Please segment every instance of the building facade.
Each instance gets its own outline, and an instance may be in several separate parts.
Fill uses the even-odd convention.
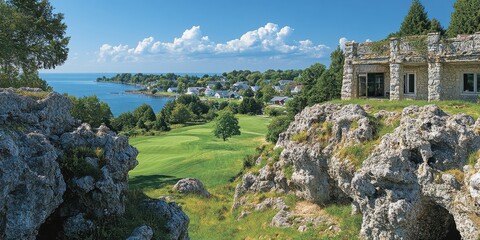
[[[458,99],[463,100],[476,101],[480,93],[480,32],[472,35],[460,35],[455,38],[445,39],[437,33],[433,33],[423,36],[417,36],[398,38],[392,38],[386,41],[360,43],[350,42],[346,44],[344,52],[345,58],[342,90],[341,95],[342,99],[369,98],[384,98],[392,100],[410,99],[421,100],[451,100]]]

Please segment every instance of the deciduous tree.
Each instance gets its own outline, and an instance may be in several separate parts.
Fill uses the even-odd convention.
[[[225,111],[220,111],[217,117],[215,118],[214,129],[213,133],[215,137],[223,139],[223,141],[225,141],[229,138],[236,135],[240,135],[241,134],[240,129],[238,122],[238,120],[234,115],[232,112],[223,110]]]

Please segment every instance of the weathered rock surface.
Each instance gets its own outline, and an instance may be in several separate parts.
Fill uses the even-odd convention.
[[[283,148],[279,161],[266,165],[256,173],[246,173],[235,190],[234,208],[248,204],[246,194],[270,191],[293,193],[298,197],[319,204],[345,202],[351,202],[354,212],[363,214],[361,237],[368,239],[454,239],[460,236],[464,239],[478,239],[480,235],[480,163],[473,166],[468,164],[469,155],[480,149],[480,120],[476,122],[469,116],[463,114],[449,115],[434,105],[419,107],[414,106],[405,108],[401,114],[381,111],[370,117],[359,105],[348,105],[324,104],[306,108],[296,116],[286,132],[281,134],[275,148]],[[271,222],[275,226],[291,226],[292,213],[282,209]],[[368,144],[371,148],[358,148],[362,151],[368,151],[366,159],[362,162],[345,153],[347,149]],[[385,126],[399,125],[394,131],[383,136],[378,136],[380,122]],[[303,231],[305,227],[299,226],[298,230]]]
[[[354,191],[353,197],[358,204],[363,215],[363,221],[361,234],[367,238],[378,239],[442,239],[449,234],[458,236],[458,230],[463,239],[477,239],[480,235],[480,208],[475,199],[476,195],[467,189],[476,182],[479,166],[474,167],[468,166],[469,153],[479,150],[480,138],[474,131],[480,126],[469,116],[462,114],[451,116],[446,114],[436,106],[431,105],[423,107],[408,107],[403,110],[400,126],[396,129],[394,133],[385,135],[380,144],[363,164],[362,168],[356,173],[352,183]]]
[[[165,228],[167,232],[167,239],[184,240],[188,240],[189,238],[188,232],[189,218],[175,202],[167,202],[161,199],[157,200],[151,200],[146,203],[147,207],[153,211],[157,212],[161,216],[166,220]]]
[[[186,194],[194,194],[199,195],[205,197],[209,197],[210,193],[206,190],[203,184],[200,180],[193,178],[187,178],[179,180],[175,185],[174,184],[173,190],[179,193]]]
[[[138,151],[128,143],[128,139],[122,135],[117,135],[104,125],[93,131],[88,124],[80,124],[70,116],[71,102],[69,98],[54,92],[39,100],[31,97],[18,95],[14,89],[0,89],[0,239],[54,239],[58,238],[83,239],[96,228],[95,222],[100,219],[124,214],[125,208],[125,195],[128,185],[128,172],[138,164],[136,158]],[[37,89],[21,89],[28,95],[43,96]],[[172,210],[168,208],[158,209],[159,214],[171,214]],[[188,225],[188,222],[178,231],[183,233]],[[174,216],[181,215],[178,209]],[[162,213],[163,209],[169,213]]]
[[[148,240],[152,239],[153,235],[153,231],[152,228],[147,225],[142,225],[142,226],[135,228],[131,235],[131,236],[128,237],[127,240]]]

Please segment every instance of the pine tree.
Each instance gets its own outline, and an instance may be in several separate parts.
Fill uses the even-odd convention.
[[[444,29],[441,25],[439,21],[435,18],[434,17],[431,21],[430,26],[430,28],[429,32],[440,32],[442,35],[445,31]]]
[[[430,21],[424,7],[419,0],[413,0],[409,11],[402,24],[399,32],[401,36],[414,35],[419,35],[427,33],[430,29]]]
[[[450,37],[454,37],[459,34],[472,34],[476,32],[480,31],[480,0],[457,0],[454,6],[454,11],[452,14],[450,24],[447,31],[447,35]]]

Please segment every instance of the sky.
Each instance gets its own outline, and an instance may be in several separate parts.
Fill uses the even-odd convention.
[[[119,0],[49,0],[56,12],[64,13],[64,21],[68,27],[66,35],[71,37],[69,47],[69,56],[66,62],[52,70],[44,70],[40,72],[71,73],[117,73],[124,72],[163,73],[167,72],[184,73],[219,73],[238,70],[264,71],[268,69],[303,69],[315,63],[329,64],[329,55],[341,43],[348,41],[364,42],[384,39],[390,33],[397,31],[411,4],[411,0],[349,0],[335,1],[313,0],[243,0],[239,1],[225,0]],[[448,27],[455,0],[421,0],[430,18],[437,18],[444,27]]]

